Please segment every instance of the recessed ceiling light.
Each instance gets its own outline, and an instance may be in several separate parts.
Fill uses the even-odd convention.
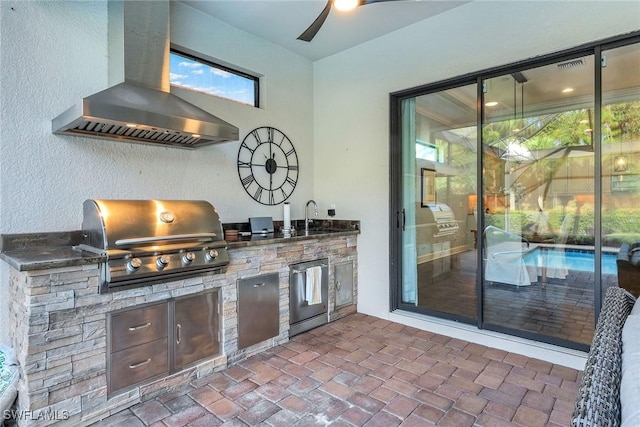
[[[133,123],[127,123],[126,126],[132,128],[138,127],[137,126],[137,124]]]
[[[574,91],[574,88],[568,87],[564,89],[563,88],[562,93],[569,93]]]
[[[498,105],[498,102],[494,101],[490,101],[485,103],[485,106],[489,107],[493,107]]]

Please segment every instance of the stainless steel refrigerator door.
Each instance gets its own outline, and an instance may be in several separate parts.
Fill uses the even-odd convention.
[[[294,324],[303,320],[327,313],[328,309],[328,259],[319,259],[290,266],[290,324]],[[311,268],[319,265],[322,269],[321,286],[321,303],[309,305],[305,297],[306,293],[306,281],[307,269]]]

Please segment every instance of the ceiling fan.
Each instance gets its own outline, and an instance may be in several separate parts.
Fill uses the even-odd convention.
[[[312,40],[320,29],[327,17],[333,5],[338,9],[345,11],[350,10],[356,7],[374,3],[390,1],[399,1],[397,0],[328,0],[324,8],[314,21],[297,39],[308,42]]]

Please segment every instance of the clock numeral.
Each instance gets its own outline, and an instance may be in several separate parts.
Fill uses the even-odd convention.
[[[243,178],[241,182],[245,188],[249,187],[255,180],[254,176],[252,175],[248,175],[247,177]]]
[[[288,170],[293,171],[298,171],[298,165],[289,165],[288,168]]]
[[[281,186],[280,189],[282,193],[283,199],[287,200],[285,199],[287,199],[287,195],[285,191]]]
[[[274,205],[275,203],[274,193],[273,190],[269,190],[269,204]]]
[[[287,177],[286,180],[286,182],[290,184],[293,187],[295,187],[296,183],[297,182],[290,177]]]
[[[255,148],[253,149],[249,147],[246,143],[247,142],[243,142],[241,145],[241,149],[243,147],[250,151],[253,154],[255,150]]]
[[[260,202],[263,189],[262,187],[258,187],[254,195],[254,199]]]
[[[256,130],[252,131],[252,134],[258,143],[259,146],[262,142],[259,135],[257,128]]]
[[[277,145],[282,146],[282,144],[285,140],[286,139],[286,135],[283,134],[282,138],[279,144]]]
[[[284,154],[286,155],[284,156],[288,157],[292,154],[295,154],[295,149],[293,148]]]
[[[251,168],[251,163],[249,162],[239,161],[238,163],[238,167],[241,168]]]
[[[274,138],[274,129],[272,128],[268,128],[268,142],[273,142]]]

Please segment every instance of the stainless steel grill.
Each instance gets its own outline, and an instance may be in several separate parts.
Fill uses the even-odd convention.
[[[229,259],[221,223],[217,212],[211,204],[205,201],[160,200],[93,200],[84,201],[82,230],[83,242],[79,248],[90,252],[106,255],[106,260],[101,267],[101,293],[197,275],[207,272],[224,272]]]
[[[436,230],[433,235],[433,237],[441,237],[454,235],[459,231],[459,227],[452,209],[447,205],[443,203],[438,203],[434,204],[430,204],[429,209],[433,218],[433,222],[436,226]]]

